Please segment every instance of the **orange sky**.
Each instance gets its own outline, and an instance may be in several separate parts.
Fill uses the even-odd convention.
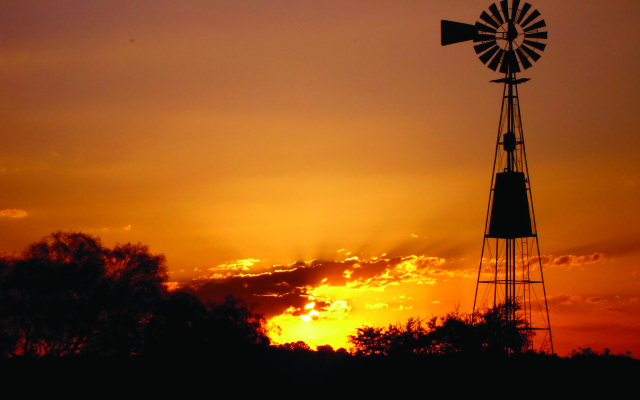
[[[153,1],[68,1],[62,2],[0,1],[0,113],[3,130],[0,136],[0,252],[14,252],[56,230],[75,230],[100,236],[107,246],[120,242],[142,242],[168,257],[172,282],[202,284],[216,296],[233,286],[283,329],[278,341],[304,340],[312,346],[328,343],[338,348],[363,323],[379,325],[450,311],[458,301],[462,310],[471,309],[481,248],[502,88],[488,82],[501,76],[481,65],[469,43],[440,47],[440,19],[474,23],[491,1],[339,1]],[[539,63],[522,75],[533,79],[519,90],[541,252],[551,260],[544,270],[556,350],[561,356],[577,346],[640,354],[640,213],[638,209],[640,162],[639,30],[640,4],[632,1],[537,1],[531,3],[543,14],[549,29],[548,47]],[[286,309],[303,307],[314,299],[319,319],[308,321]],[[583,257],[602,254],[598,262],[585,262]],[[287,277],[279,281],[248,273]]]

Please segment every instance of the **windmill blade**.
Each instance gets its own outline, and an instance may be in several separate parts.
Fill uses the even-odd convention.
[[[529,40],[527,40],[525,39],[523,43],[524,43],[541,51],[544,51],[546,44]]]
[[[510,49],[509,54],[509,67],[512,72],[517,73],[521,72],[521,70],[517,59],[514,51]]]
[[[524,44],[523,44],[519,47],[526,52],[534,61],[538,61],[541,56],[538,54],[532,49],[528,47]]]
[[[521,49],[517,49],[516,52],[517,55],[525,70],[531,67],[532,67],[532,64],[531,63],[522,51]]]
[[[509,67],[510,61],[509,63],[510,55],[510,51],[505,51],[505,53],[503,59],[501,63],[499,72],[502,73],[508,73],[509,71]]]
[[[509,12],[508,0],[502,0],[500,3],[501,9],[504,16],[505,21],[510,21]]]
[[[546,26],[546,24],[544,20],[542,20],[532,25],[525,29],[524,30],[525,33],[530,31],[538,29]]]
[[[474,39],[477,34],[477,28],[473,25],[445,20],[441,20],[441,45],[444,46]]]
[[[525,4],[522,9],[518,18],[517,23],[520,24],[522,20],[527,13],[531,7],[532,6],[528,3],[525,3]]]
[[[512,72],[516,73],[521,71],[517,60],[515,54],[513,50],[509,50],[505,52],[502,62],[500,70],[501,73],[505,73]]]
[[[479,33],[480,32],[489,32],[494,34],[498,31],[495,29],[490,27],[483,24],[479,22],[477,22],[476,21],[475,26]]]
[[[485,41],[494,40],[496,39],[495,35],[483,34],[476,34],[473,39],[474,42],[478,42]]]
[[[488,66],[488,68],[492,69],[493,71],[497,71],[496,70],[499,65],[501,60],[504,53],[505,52],[501,49],[499,49],[498,52],[491,62]]]
[[[492,57],[500,48],[498,45],[496,45],[478,58],[484,63],[482,64],[486,64]]]
[[[548,32],[536,32],[534,33],[525,33],[525,38],[529,38],[546,39],[548,38]]]
[[[495,3],[488,7],[494,17],[498,20],[500,24],[503,24],[504,22]]]
[[[521,26],[523,29],[530,23],[537,18],[540,14],[536,9],[535,12],[534,10],[521,25]]]
[[[519,6],[520,0],[513,0],[511,12],[511,20],[514,21],[515,21]]]
[[[492,40],[494,41],[487,42],[477,45],[474,46],[474,50],[475,50],[477,54],[479,54],[492,47],[496,45],[496,40]]]
[[[497,29],[498,28],[500,27],[500,23],[499,25],[493,18],[492,19],[486,11],[483,11],[483,12],[480,17],[483,21]]]

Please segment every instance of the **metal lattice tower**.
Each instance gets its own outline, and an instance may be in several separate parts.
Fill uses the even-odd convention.
[[[504,320],[508,326],[520,321],[519,329],[527,331],[527,349],[553,352],[553,346],[532,196],[530,179],[527,164],[518,90],[518,85],[528,82],[529,78],[518,78],[516,74],[531,67],[542,56],[535,50],[544,51],[548,34],[542,30],[546,25],[539,12],[526,3],[520,9],[520,0],[502,1],[499,6],[493,4],[479,16],[482,21],[474,25],[442,20],[442,46],[471,40],[475,43],[474,48],[480,59],[490,69],[504,74],[504,78],[491,81],[504,84],[501,111],[481,257],[474,303],[474,313],[480,308],[505,304]]]

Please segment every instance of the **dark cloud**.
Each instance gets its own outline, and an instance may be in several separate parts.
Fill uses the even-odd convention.
[[[540,262],[543,266],[547,266],[550,263],[553,258],[553,256],[549,255],[543,255],[539,257],[536,257],[538,256],[531,258],[531,265],[539,264]]]
[[[215,273],[211,276],[198,278],[182,289],[198,296],[201,300],[218,302],[223,300],[225,296],[231,294],[244,300],[249,304],[258,303],[260,312],[268,318],[285,313],[295,316],[304,314],[304,307],[312,300],[319,319],[324,315],[341,315],[349,308],[344,304],[339,304],[333,299],[321,298],[314,294],[314,288],[324,285],[335,287],[339,286],[365,290],[382,290],[385,286],[408,282],[423,284],[433,284],[438,276],[468,276],[469,272],[465,270],[453,271],[442,268],[445,259],[420,256],[406,256],[386,259],[360,260],[355,257],[340,261],[319,261],[299,262],[284,266],[273,266],[264,272],[255,274],[238,272],[232,275],[223,275]]]
[[[560,305],[560,304],[565,305],[570,305],[576,302],[581,301],[581,296],[577,295],[570,295],[565,293],[554,296],[547,296],[547,303],[550,307]]]
[[[597,304],[601,303],[605,301],[601,296],[596,296],[594,297],[590,297],[586,299],[586,302],[592,304]]]
[[[555,258],[552,265],[559,266],[561,266],[570,265],[574,256],[568,255],[564,255],[566,256],[562,256]]]
[[[571,254],[555,257],[552,255],[544,255],[540,257],[533,257],[530,264],[535,265],[541,262],[543,266],[564,267],[580,266],[586,264],[593,264],[604,260],[604,253],[595,253],[588,255],[577,256]]]
[[[606,306],[608,307],[604,307],[596,309],[592,311],[592,314],[623,314],[624,312],[618,308],[610,307],[612,306]]]

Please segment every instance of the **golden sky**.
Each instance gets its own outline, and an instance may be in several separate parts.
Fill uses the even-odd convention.
[[[476,283],[501,100],[502,86],[488,82],[501,76],[482,65],[469,43],[440,47],[440,19],[474,23],[491,2],[483,1],[107,1],[0,1],[0,112],[2,127],[0,138],[0,252],[14,252],[56,230],[82,231],[101,237],[104,243],[141,242],[168,257],[172,282],[195,285],[216,299],[230,289],[249,303],[258,301],[261,312],[283,328],[278,341],[304,340],[311,345],[346,346],[346,337],[362,324],[385,325],[417,316],[443,315],[459,303],[461,310],[471,310]],[[640,354],[640,200],[640,96],[639,3],[632,1],[532,1],[547,22],[550,37],[542,59],[520,76],[531,78],[519,91],[541,252],[548,260],[545,277],[556,351],[562,355],[579,346]]]

